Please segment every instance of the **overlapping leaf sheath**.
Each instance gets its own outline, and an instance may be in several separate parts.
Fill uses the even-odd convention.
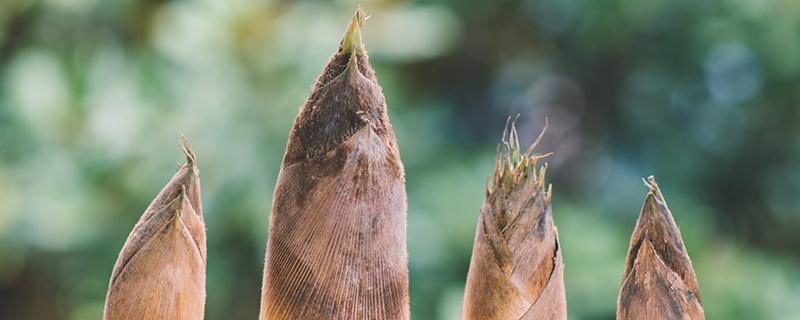
[[[338,50],[324,68],[307,101],[301,109],[291,132],[274,194],[263,281],[260,319],[405,319],[409,318],[406,237],[406,199],[403,170],[391,125],[387,116],[384,98],[369,64],[360,37],[360,28],[366,18],[359,9],[348,28]]]
[[[617,319],[704,319],[704,312],[701,304],[699,289],[694,271],[679,230],[668,208],[655,179],[651,176],[644,184],[650,189],[636,225],[631,241],[617,307]]]
[[[552,218],[551,205],[551,189],[544,189],[546,165],[537,171],[536,166],[538,160],[547,155],[531,155],[538,141],[522,154],[513,123],[510,129],[504,133],[502,149],[498,154],[491,188],[487,187],[486,199],[480,213],[467,280],[462,318],[471,320],[546,319],[566,319],[566,304],[563,277],[563,266],[557,232]]]
[[[206,240],[201,204],[199,176],[194,154],[185,139],[182,144],[187,160],[147,208],[131,232],[114,266],[105,303],[104,316],[106,320],[134,319],[139,320],[160,319],[194,320],[203,318],[205,295]]]

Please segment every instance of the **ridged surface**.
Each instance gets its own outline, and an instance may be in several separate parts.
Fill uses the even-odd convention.
[[[109,285],[104,311],[104,320],[130,319],[169,319],[192,320],[203,319],[205,291],[206,242],[200,195],[199,177],[194,155],[185,140],[182,144],[188,160],[177,172],[148,207],[131,232],[116,262]]]
[[[365,17],[358,11],[346,33],[339,50],[325,67],[294,124],[276,187],[270,223],[263,282],[260,319],[409,319],[406,235],[406,199],[403,170],[392,129],[387,116],[385,102],[360,41],[359,28]]]
[[[651,175],[645,184],[650,190],[646,199],[632,237],[622,284],[618,300],[617,319],[705,319],[697,280],[678,228],[655,180]]]

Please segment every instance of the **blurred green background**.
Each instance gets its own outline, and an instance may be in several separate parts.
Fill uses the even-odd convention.
[[[520,113],[520,133],[529,144],[548,116],[551,124],[540,151],[552,151],[548,181],[554,184],[554,214],[563,246],[570,319],[613,319],[629,237],[647,190],[640,179],[653,173],[658,178],[694,262],[708,319],[797,319],[800,314],[800,22],[800,2],[791,0],[694,1],[690,0],[392,1],[360,1],[371,15],[364,30],[364,39],[386,97],[407,173],[411,306],[413,319],[458,319],[477,215],[506,116]],[[183,159],[177,141],[181,131],[193,142],[201,171],[209,251],[207,319],[253,319],[257,317],[269,207],[289,129],[316,76],[335,49],[357,1],[330,1],[0,0],[0,319],[99,319],[112,266],[134,222]]]

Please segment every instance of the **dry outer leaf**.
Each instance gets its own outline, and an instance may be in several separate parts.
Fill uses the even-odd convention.
[[[652,176],[644,184],[650,189],[633,233],[629,250],[617,307],[617,319],[705,319],[697,280],[678,228],[655,180]]]
[[[199,174],[193,152],[186,141],[181,141],[187,160],[148,207],[131,232],[118,258],[112,273],[104,309],[104,320],[133,319],[165,319],[194,320],[203,318],[205,295],[206,242],[200,195]]]
[[[566,319],[566,304],[563,277],[563,266],[556,228],[552,219],[551,204],[551,190],[544,188],[546,165],[537,171],[536,166],[538,160],[548,155],[531,155],[540,138],[525,152],[521,154],[514,123],[509,130],[504,130],[503,151],[498,153],[491,189],[487,187],[486,199],[480,213],[466,287],[462,318],[479,320],[498,319]]]
[[[271,214],[263,282],[260,319],[409,319],[406,236],[406,200],[404,174],[394,134],[386,112],[385,101],[369,63],[360,36],[360,28],[366,17],[358,9],[348,28],[337,52],[325,67],[295,121],[277,182]]]

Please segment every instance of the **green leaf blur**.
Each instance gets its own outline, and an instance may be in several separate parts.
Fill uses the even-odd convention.
[[[647,190],[640,179],[653,173],[658,179],[694,262],[708,319],[795,319],[800,311],[800,91],[800,2],[791,0],[639,1],[625,0],[379,1],[361,1],[370,15],[362,35],[385,94],[407,174],[412,319],[458,319],[476,221],[506,117],[520,112],[518,127],[523,146],[531,143],[548,117],[551,125],[539,151],[552,153],[547,179],[554,184],[553,211],[563,248],[570,319],[613,319],[628,242]],[[268,216],[274,185],[290,127],[316,76],[335,49],[357,1],[18,0],[0,2],[0,319],[99,319],[109,278],[116,256],[135,221],[183,159],[177,142],[181,132],[191,140],[198,157],[208,233],[208,299],[205,319],[252,319],[257,317]]]

